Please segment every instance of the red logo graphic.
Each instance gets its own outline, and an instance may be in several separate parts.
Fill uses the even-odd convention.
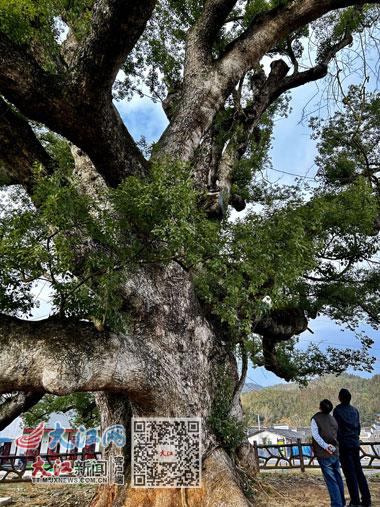
[[[61,462],[59,458],[55,460],[53,468],[55,477],[56,476],[60,476],[61,474],[72,473],[73,471],[72,465],[70,461],[65,461]]]
[[[166,450],[161,450],[160,455],[160,456],[165,457],[174,456],[175,454],[175,452],[174,451]]]
[[[62,474],[68,474],[73,472],[73,470],[71,462],[67,460],[62,462],[59,458],[55,460],[53,466],[53,470],[54,476],[59,476]],[[32,473],[32,477],[36,477],[39,472],[43,477],[48,477],[52,476],[52,473],[46,470],[45,467],[46,462],[38,455],[36,459],[32,466],[33,470]]]
[[[33,470],[32,473],[32,477],[36,477],[37,473],[40,472],[42,476],[49,477],[52,475],[50,472],[46,471],[44,467],[45,463],[45,461],[39,456],[38,456],[35,461],[32,465]]]
[[[45,422],[41,422],[30,434],[21,436],[16,439],[16,443],[17,447],[24,449],[37,449],[42,439],[43,434],[45,429]]]

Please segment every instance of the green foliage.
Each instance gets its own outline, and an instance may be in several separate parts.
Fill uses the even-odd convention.
[[[33,298],[30,291],[33,284],[33,280],[41,275],[40,263],[45,256],[44,248],[41,242],[41,235],[35,230],[34,213],[29,200],[17,189],[14,195],[14,208],[10,210],[8,201],[3,203],[1,212],[0,235],[0,305],[3,311],[12,313],[18,310],[28,314],[33,306]],[[17,204],[24,206],[24,212],[20,215],[17,210]],[[10,198],[4,197],[5,202]]]
[[[27,42],[34,36],[38,34],[38,37],[45,37],[48,32],[51,34],[49,43],[50,45],[54,26],[53,21],[52,8],[54,5],[54,1],[16,0],[0,0],[0,29],[15,41],[22,44]]]
[[[246,336],[251,330],[252,322],[261,316],[260,301],[265,296],[270,296],[277,306],[283,301],[283,286],[290,283],[314,264],[313,251],[313,242],[304,235],[304,225],[299,217],[285,210],[264,218],[253,213],[249,214],[245,219],[226,225],[226,233],[224,249],[219,257],[208,261],[198,279],[198,290],[201,295],[213,308],[218,317],[241,335]]]
[[[202,2],[194,1],[178,2],[174,0],[167,0],[158,4],[143,36],[134,49],[133,53],[128,59],[123,68],[127,76],[126,80],[118,82],[115,88],[115,92],[118,98],[132,97],[135,90],[144,95],[143,88],[148,88],[154,100],[164,99],[167,90],[175,91],[181,78],[181,73],[185,53],[184,49],[187,31],[191,25],[198,17],[202,8]]]
[[[101,202],[82,194],[73,174],[73,162],[67,141],[48,132],[40,132],[40,138],[57,165],[54,175],[47,178],[37,166],[34,205],[18,189],[13,193],[14,206],[2,210],[0,228],[0,310],[10,313],[30,313],[35,304],[31,291],[36,280],[48,280],[52,285],[54,310],[67,317],[91,319],[103,325],[123,330],[129,321],[119,290],[122,282],[141,265],[176,261],[192,274],[200,299],[217,320],[232,344],[244,338],[249,344],[254,324],[270,310],[263,300],[269,297],[275,310],[294,305],[304,309],[310,319],[322,312],[338,320],[348,320],[353,327],[365,316],[373,325],[377,325],[380,305],[379,274],[375,269],[362,267],[364,259],[370,263],[378,253],[379,246],[374,231],[379,205],[376,172],[379,166],[380,99],[378,94],[367,94],[363,88],[352,87],[345,98],[343,109],[325,122],[312,121],[319,144],[318,166],[322,189],[304,192],[299,185],[289,189],[271,188],[254,177],[270,165],[269,155],[276,115],[287,114],[287,99],[280,100],[263,116],[232,176],[232,192],[261,207],[251,209],[245,217],[232,222],[228,216],[221,224],[209,219],[202,210],[202,195],[194,189],[190,165],[165,161],[153,165],[148,179],[129,177],[116,189],[108,191]],[[114,89],[122,97],[136,90],[143,94],[146,85],[155,99],[163,98],[167,91],[178,92],[184,63],[186,34],[204,9],[204,2],[197,0],[164,0],[158,4],[144,33],[124,67],[128,77]],[[88,33],[93,0],[0,0],[0,29],[18,44],[26,45],[43,65],[54,72],[59,49],[59,22],[66,22],[79,40]],[[286,5],[288,0],[238,2],[231,14],[231,21],[222,27],[213,48],[214,58],[221,55],[230,41],[248,27],[254,18],[272,9]],[[359,33],[373,9],[364,6],[361,10],[348,8],[324,17],[320,23],[318,59],[349,29]],[[301,366],[308,362],[321,374],[321,358],[313,348],[305,356],[290,342],[277,348],[279,358],[295,379],[312,373]],[[310,27],[306,26],[270,50],[269,56],[289,55],[289,47],[297,59],[303,56],[303,39],[308,36]],[[230,138],[231,123],[239,112],[228,100],[225,110],[217,116],[218,141],[222,148]],[[252,81],[249,74],[242,86],[242,107],[250,107]],[[340,357],[340,363],[331,361],[327,364],[337,372],[349,363],[349,357]],[[237,134],[245,140],[246,133],[243,126]]]
[[[231,193],[239,195],[247,202],[258,203],[258,194],[263,188],[263,181],[262,174],[266,169],[271,167],[270,151],[272,147],[273,137],[273,131],[276,120],[287,117],[289,109],[290,96],[286,94],[276,101],[262,116],[249,141],[244,157],[237,161],[233,170],[231,180],[232,184]],[[240,126],[238,134],[238,141],[245,142],[246,134],[246,129],[244,124]],[[223,128],[223,121],[218,126],[220,131],[224,133],[224,137],[228,138],[228,129]],[[248,100],[247,105],[248,108],[255,105]],[[259,177],[260,183],[256,182]],[[229,112],[230,116],[234,113]]]
[[[321,194],[313,200],[306,204],[294,201],[279,209],[269,209],[263,214],[248,213],[244,219],[225,223],[223,231],[224,239],[223,248],[219,256],[205,261],[197,279],[198,294],[212,307],[214,313],[233,330],[236,336],[248,336],[251,331],[252,323],[263,315],[265,307],[261,302],[265,296],[270,296],[274,308],[280,308],[294,302],[290,295],[297,290],[298,284],[305,273],[312,271],[317,267],[317,256],[333,233],[348,239],[352,235],[362,235],[366,248],[365,237],[373,227],[377,212],[377,202],[366,182],[360,178],[353,186],[337,195]],[[339,246],[342,252],[347,243]],[[366,254],[357,252],[358,256]]]
[[[373,27],[378,19],[379,9],[377,5],[371,5],[357,5],[340,10],[331,12],[313,22],[312,27],[316,38],[317,48],[317,60],[321,61],[333,46],[341,41],[347,34],[351,33],[354,37],[358,34],[362,34],[364,30]]]
[[[130,176],[116,189],[110,191],[105,197],[109,204],[105,206],[80,192],[72,172],[73,164],[67,145],[63,140],[50,135],[43,136],[47,147],[59,166],[52,176],[46,178],[36,170],[36,185],[33,199],[36,207],[17,189],[13,195],[14,208],[4,212],[0,226],[0,263],[3,280],[0,306],[3,311],[31,311],[33,306],[31,291],[34,281],[43,279],[50,280],[53,292],[53,305],[60,314],[67,317],[91,319],[102,326],[108,325],[121,330],[128,324],[128,315],[121,311],[123,302],[119,290],[122,280],[141,265],[149,263],[167,263],[174,260],[189,268],[197,264],[214,249],[219,226],[208,220],[199,205],[200,194],[194,189],[187,167],[178,165],[153,166],[149,178],[144,181]]]
[[[136,177],[128,177],[111,196],[114,208],[120,219],[119,224],[124,234],[131,238],[131,248],[136,251],[136,257],[145,262],[167,261],[174,258],[189,267],[198,263],[213,248],[210,242],[216,235],[218,231],[218,225],[207,220],[205,213],[199,205],[201,196],[199,192],[194,189],[189,169],[186,165],[168,164],[153,166],[149,178],[143,181]]]
[[[66,396],[56,396],[47,394],[33,407],[22,415],[23,422],[28,427],[33,427],[42,421],[48,421],[51,413],[59,412],[66,413],[70,416],[70,420],[74,427],[82,425],[88,428],[97,427],[100,423],[99,413],[94,400],[94,396],[89,393],[81,393],[77,392]]]
[[[319,168],[319,174],[323,182],[327,185],[338,187],[348,184],[360,175],[365,176],[371,183],[374,170],[378,167],[380,139],[380,93],[369,93],[363,88],[351,86],[343,101],[343,108],[326,121],[322,122],[314,118],[310,121],[316,137],[320,139],[319,147],[319,154],[316,161]]]
[[[379,94],[366,94],[364,90],[352,86],[345,101],[344,108],[324,124],[314,121],[313,126],[320,141],[317,161],[320,176],[324,184],[318,189],[303,195],[300,185],[286,190],[263,187],[252,187],[253,194],[263,206],[258,212],[249,211],[243,219],[230,222],[227,218],[222,229],[222,245],[219,256],[205,260],[196,277],[198,294],[223,324],[224,333],[232,340],[244,339],[253,364],[264,364],[260,339],[252,334],[255,322],[265,316],[269,309],[264,300],[270,300],[272,309],[302,308],[310,320],[323,313],[355,331],[363,320],[378,328],[380,308],[379,276],[376,259],[380,246],[376,233],[379,213],[379,202],[377,178],[379,151]],[[313,344],[306,350],[299,350],[297,337],[276,346],[276,359],[288,377],[302,383],[309,381],[315,374],[340,373],[349,367],[371,371],[373,360],[370,353],[372,340],[357,333],[362,347],[358,350],[329,348],[325,353]],[[239,166],[247,170],[239,177],[248,182],[250,165],[248,160]],[[363,260],[369,264],[364,268]]]
[[[63,20],[69,25],[78,39],[82,38],[88,31],[91,14],[90,8],[93,4],[93,0],[0,0],[0,31],[4,33],[15,42],[21,45],[28,45],[36,57],[45,68],[53,72],[56,70],[54,62],[59,52],[59,39],[62,29],[59,22]]]
[[[372,372],[375,361],[375,359],[371,354],[371,348],[374,343],[372,339],[363,334],[358,334],[361,346],[359,349],[341,348],[329,346],[324,350],[317,344],[311,344],[305,349],[299,348],[299,338],[295,337],[284,342],[279,343],[276,348],[276,360],[282,370],[286,372],[287,378],[297,383],[302,386],[307,386],[315,377],[333,373],[340,375],[350,367],[358,371]],[[257,337],[251,337],[246,346],[251,353],[251,359],[254,364],[264,364],[262,354],[261,346]]]
[[[378,394],[380,387],[380,375],[375,375],[370,379],[366,379],[352,375],[344,374],[339,376],[329,375],[311,382],[307,388],[300,388],[296,384],[280,385],[248,393],[242,395],[242,402],[247,424],[252,425],[257,425],[257,415],[261,415],[261,421],[266,425],[284,423],[293,426],[309,426],[311,417],[318,411],[319,401],[327,397],[334,405],[338,403],[338,392],[343,387],[348,388],[353,396],[352,402],[358,409],[361,415],[362,425],[372,425],[375,421],[375,415],[380,412],[380,402]]]
[[[379,323],[380,293],[376,286],[378,275],[376,260],[379,249],[376,225],[378,221],[379,199],[377,177],[380,140],[380,98],[378,93],[368,93],[362,88],[352,86],[344,100],[343,109],[335,113],[332,118],[324,122],[313,120],[312,124],[316,137],[320,140],[317,161],[319,169],[318,174],[324,187],[323,193],[337,196],[328,199],[339,199],[344,205],[340,212],[336,209],[324,214],[326,233],[326,247],[321,250],[320,255],[321,259],[316,274],[319,283],[304,283],[299,286],[302,305],[309,311],[311,315],[315,315],[323,308],[324,313],[339,321],[346,322],[353,328],[361,321],[365,320],[373,326],[377,327]],[[362,260],[367,260],[367,266],[363,265]]]
[[[249,2],[246,11],[246,18],[245,20],[247,24],[256,16],[260,14],[264,13],[274,8],[283,6],[289,3],[289,0],[273,0],[269,1],[265,0],[256,0]]]
[[[245,438],[245,428],[242,422],[230,415],[231,405],[234,389],[234,382],[228,369],[221,366],[218,375],[218,384],[209,421],[208,421],[214,433],[222,447],[229,453],[233,453],[236,448]]]
[[[117,83],[115,89],[115,93],[118,98],[131,98],[134,90],[144,96],[146,86],[154,100],[161,100],[165,98],[166,92],[178,89],[185,58],[186,35],[199,17],[204,7],[204,2],[197,0],[180,1],[176,0],[164,0],[158,4],[145,32],[134,49],[133,53],[124,66],[124,70],[127,75],[126,79]],[[288,0],[255,0],[246,4],[240,3],[232,10],[230,17],[233,21],[222,27],[213,45],[213,55],[216,59],[225,51],[229,43],[246,29],[256,15],[266,13],[269,9],[287,4]]]
[[[76,39],[79,41],[88,34],[91,20],[91,10],[95,0],[55,0],[60,17],[68,24],[75,35]]]
[[[271,111],[263,116],[262,120],[256,130],[257,135],[252,137],[250,144],[244,157],[238,161],[234,168],[232,175],[232,184],[231,193],[239,195],[248,202],[253,200],[252,184],[253,180],[253,175],[260,170],[265,170],[266,167],[270,167],[269,151],[272,146],[273,126],[273,112]]]
[[[63,174],[69,175],[74,169],[74,160],[68,142],[63,138],[55,134],[50,131],[44,131],[40,134],[39,138],[42,144],[45,148]],[[35,175],[38,177],[38,174]]]
[[[347,98],[344,112],[339,112],[326,124],[313,123],[321,141],[318,160],[323,186],[305,195],[300,186],[287,189],[262,187],[261,208],[248,211],[244,217],[232,221],[228,216],[221,222],[210,220],[202,209],[203,196],[194,187],[189,165],[164,161],[152,164],[149,176],[143,180],[133,176],[126,178],[119,187],[106,192],[101,201],[81,193],[73,172],[73,161],[66,141],[49,133],[41,134],[44,145],[56,162],[57,170],[47,178],[37,167],[35,177],[34,206],[18,188],[13,193],[13,207],[5,205],[0,226],[0,309],[8,313],[30,313],[35,303],[31,291],[36,280],[48,280],[52,284],[54,311],[68,317],[92,320],[98,326],[124,330],[133,316],[124,308],[119,286],[142,265],[176,261],[189,271],[194,280],[198,296],[219,325],[223,336],[232,348],[237,341],[245,339],[254,363],[262,363],[262,352],[256,338],[252,339],[255,323],[271,309],[265,301],[270,298],[272,309],[302,308],[310,319],[322,313],[355,328],[364,317],[375,327],[379,322],[380,295],[378,270],[362,266],[365,259],[369,263],[379,252],[379,243],[374,231],[379,209],[377,188],[367,166],[377,168],[379,104],[378,95],[362,96],[360,90],[353,88]],[[328,371],[340,372],[349,365],[368,369],[371,365],[368,342],[363,338],[361,351],[339,353],[333,350],[324,355],[312,345],[308,351],[299,351],[296,339],[277,347],[278,359],[291,377],[300,381]],[[262,135],[263,149],[253,145],[241,179],[248,183],[249,163],[262,165],[270,142],[272,119],[267,117],[267,135]],[[342,173],[342,156],[351,161],[349,182],[331,178],[331,167]],[[221,125],[229,119],[221,116]],[[347,130],[351,137],[349,143],[346,139]]]

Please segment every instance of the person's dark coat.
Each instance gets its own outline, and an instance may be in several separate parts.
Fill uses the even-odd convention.
[[[341,448],[356,448],[360,447],[359,438],[361,429],[360,424],[360,419],[358,410],[350,404],[344,404],[340,403],[334,410],[333,414],[338,424],[338,441]]]

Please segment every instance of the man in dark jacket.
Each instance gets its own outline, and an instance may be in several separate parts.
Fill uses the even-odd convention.
[[[320,402],[320,411],[314,415],[311,421],[312,442],[314,454],[317,458],[321,468],[329,493],[331,501],[331,507],[344,507],[345,503],[343,481],[340,473],[339,454],[339,447],[337,439],[338,427],[337,423],[333,416],[330,414],[333,408],[332,402],[326,399]]]
[[[360,450],[360,443],[359,438],[361,429],[360,422],[360,418],[358,410],[350,404],[351,398],[350,392],[346,389],[341,389],[339,396],[340,404],[335,408],[333,413],[338,425],[338,437],[340,452],[340,458],[341,464],[345,477],[351,500],[350,506],[356,506],[371,507],[371,497],[367,481],[361,466],[359,450]],[[359,490],[361,495],[361,503],[360,501]]]

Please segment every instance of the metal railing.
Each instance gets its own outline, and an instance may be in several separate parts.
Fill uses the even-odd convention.
[[[296,443],[272,445],[273,444],[263,445],[258,445],[255,441],[253,444],[255,451],[256,458],[259,464],[259,469],[300,469],[303,473],[308,468],[319,468],[319,464],[313,452],[311,444],[302,442],[299,438]],[[360,448],[360,457],[363,469],[380,469],[380,442],[362,442]]]
[[[93,451],[84,450],[79,452],[50,454],[20,455],[0,455],[0,482],[27,482],[31,480],[30,474],[25,475],[32,470],[32,465],[38,455],[45,461],[45,469],[49,471],[53,470],[55,460],[60,459],[61,461],[68,460],[73,462],[77,460],[100,459],[101,457],[101,452],[97,451],[91,452]]]

